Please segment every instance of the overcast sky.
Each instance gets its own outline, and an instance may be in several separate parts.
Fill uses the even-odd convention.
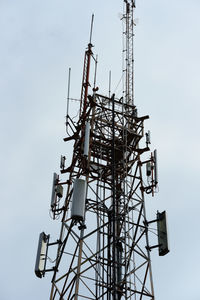
[[[68,67],[72,67],[72,83],[71,96],[75,98],[80,97],[82,67],[84,51],[88,42],[91,14],[95,13],[93,43],[99,58],[98,83],[101,91],[106,92],[108,88],[107,78],[110,69],[113,74],[112,90],[114,90],[121,76],[121,27],[122,0],[86,0],[82,1],[46,0],[0,0],[0,48],[1,154],[0,158],[1,172],[1,267],[0,278],[1,286],[0,299],[43,300],[49,297],[51,273],[41,280],[34,276],[34,267],[39,233],[43,230],[57,240],[60,223],[52,221],[49,216],[49,209],[52,179],[52,173],[59,170],[60,155],[65,154],[70,161],[70,151],[61,139],[65,136],[64,120],[65,121]],[[164,257],[159,257],[156,250],[152,251],[152,263],[156,300],[199,300],[200,291],[199,282],[200,255],[199,220],[200,203],[199,194],[199,170],[200,164],[199,115],[200,105],[199,101],[200,87],[199,81],[200,67],[200,0],[177,0],[173,1],[161,0],[138,0],[135,15],[139,20],[135,30],[135,100],[140,115],[149,114],[151,119],[146,123],[146,128],[151,130],[152,148],[157,148],[159,157],[159,179],[160,193],[153,198],[147,197],[147,209],[149,218],[155,217],[156,211],[167,210],[168,214],[171,253]]]

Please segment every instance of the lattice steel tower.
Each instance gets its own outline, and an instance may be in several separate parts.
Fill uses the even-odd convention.
[[[124,0],[124,12],[122,18],[124,26],[124,46],[123,93],[119,99],[114,94],[106,96],[99,93],[96,84],[96,70],[94,76],[94,84],[92,88],[90,69],[91,64],[97,65],[97,60],[94,56],[91,38],[85,53],[79,115],[76,121],[69,115],[69,92],[68,98],[66,124],[68,137],[64,138],[65,142],[74,142],[71,164],[65,168],[65,156],[61,157],[61,175],[54,174],[51,207],[54,219],[61,215],[61,227],[59,239],[54,243],[49,243],[49,236],[41,232],[40,237],[35,271],[37,276],[42,277],[48,270],[53,272],[52,284],[50,299],[103,299],[107,300],[134,299],[154,299],[154,294],[150,254],[151,248],[158,247],[160,255],[165,255],[168,251],[165,212],[157,214],[156,220],[148,222],[146,218],[145,205],[145,194],[155,194],[157,187],[157,167],[156,150],[150,153],[150,132],[144,133],[144,122],[149,116],[138,116],[136,107],[134,103],[134,60],[133,51],[134,23],[133,14],[136,3],[132,0]],[[158,245],[150,247],[148,234],[149,223],[158,223]],[[47,253],[49,246],[58,244],[55,266],[50,269],[46,269]],[[143,176],[143,168],[146,172],[145,180]]]

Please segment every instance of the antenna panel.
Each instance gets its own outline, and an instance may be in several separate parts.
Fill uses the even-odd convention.
[[[157,212],[157,224],[158,236],[159,252],[159,256],[163,256],[167,254],[169,251],[168,241],[168,237],[167,222],[166,211],[164,211],[161,213]]]
[[[74,184],[72,200],[71,214],[71,218],[75,220],[79,220],[83,221],[84,220],[85,212],[85,207],[86,189],[86,181],[82,179],[79,178],[75,180]]]
[[[38,247],[36,259],[35,269],[35,273],[37,277],[42,278],[43,275],[44,277],[46,263],[47,257],[47,252],[49,237],[49,235],[47,235],[43,232],[41,232],[39,238]]]
[[[58,181],[59,177],[55,172],[53,175],[53,182],[52,189],[51,204],[51,208],[53,209],[56,204],[56,185]]]
[[[154,150],[154,166],[155,180],[155,185],[159,184],[158,183],[158,175],[157,160],[157,150]]]
[[[86,122],[85,130],[85,134],[84,149],[84,156],[88,156],[89,151],[90,135],[90,123],[88,122]]]

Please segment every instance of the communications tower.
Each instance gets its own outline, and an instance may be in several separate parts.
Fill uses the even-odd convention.
[[[73,142],[73,152],[70,166],[65,166],[65,156],[61,156],[60,175],[54,173],[51,205],[51,209],[54,219],[60,216],[61,226],[58,240],[50,243],[50,236],[42,232],[40,235],[35,270],[37,277],[43,277],[47,271],[52,271],[52,277],[50,299],[76,299],[116,300],[129,299],[137,300],[155,299],[154,293],[150,252],[153,248],[158,247],[160,256],[165,255],[168,251],[166,220],[166,212],[157,213],[156,219],[151,221],[147,220],[145,208],[145,194],[155,194],[158,185],[157,168],[157,151],[150,152],[150,132],[145,132],[144,127],[145,120],[150,116],[139,116],[134,101],[134,61],[133,50],[134,22],[133,15],[135,7],[135,0],[124,0],[124,8],[122,19],[125,29],[123,33],[124,37],[124,47],[123,92],[119,99],[113,94],[103,95],[97,86],[96,79],[96,66],[94,74],[91,74],[91,64],[97,65],[97,60],[93,54],[92,35],[93,17],[89,44],[85,53],[79,113],[77,119],[72,118],[69,112],[70,99],[68,95],[66,123],[67,135],[63,140],[67,143]],[[151,246],[149,235],[149,223],[157,223],[158,244]],[[48,268],[48,249],[52,246],[57,247],[56,258],[53,267]]]

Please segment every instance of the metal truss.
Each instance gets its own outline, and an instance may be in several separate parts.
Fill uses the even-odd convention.
[[[64,141],[74,141],[74,145],[71,166],[61,168],[61,174],[67,174],[67,179],[59,184],[65,184],[67,188],[65,201],[62,209],[57,211],[62,214],[62,221],[56,261],[52,282],[50,299],[74,300],[81,299],[111,300],[132,299],[137,300],[154,299],[154,295],[150,255],[150,248],[148,236],[148,223],[146,218],[144,194],[147,190],[153,193],[154,180],[149,187],[144,186],[142,170],[147,161],[142,160],[143,153],[150,151],[148,145],[141,147],[144,136],[144,121],[150,117],[146,116],[138,117],[136,108],[134,104],[134,64],[133,45],[134,29],[133,12],[136,2],[132,0],[124,0],[124,10],[123,18],[125,26],[124,35],[124,89],[122,97],[118,99],[113,95],[108,97],[97,93],[94,83],[93,95],[88,95],[91,58],[93,58],[91,39],[85,54],[79,118],[76,122],[67,114],[68,137]],[[73,191],[73,182],[78,178],[83,178],[87,181],[86,211],[84,221],[72,219],[70,211]],[[84,155],[85,130],[86,122],[91,125],[88,157]]]
[[[125,98],[116,99],[114,94],[111,98],[95,93],[91,96],[87,96],[85,107],[77,122],[71,125],[74,130],[64,141],[74,140],[74,149],[71,166],[60,171],[64,174],[68,174],[67,180],[61,184],[67,184],[67,191],[63,211],[61,230],[56,262],[52,283],[50,299],[105,299],[109,300],[130,299],[154,299],[154,297],[148,236],[148,228],[145,211],[144,193],[145,189],[143,181],[141,156],[144,152],[149,151],[148,145],[141,149],[140,142],[144,136],[144,122],[149,116],[137,117],[135,113],[135,106],[126,102]],[[86,213],[84,221],[72,220],[70,213],[71,201],[73,190],[73,181],[77,178],[85,178],[87,182]],[[86,121],[91,124],[90,141],[90,149],[88,157],[83,156],[84,130]]]
[[[124,59],[124,68],[123,72],[125,72],[124,81],[124,98],[126,99],[126,103],[129,104],[134,104],[134,49],[133,45],[134,33],[134,15],[135,1],[133,0],[124,0],[124,11],[123,18],[125,26],[124,31],[123,29],[124,41],[123,53]]]
[[[123,92],[120,99],[111,94],[111,71],[109,77],[109,96],[101,95],[96,84],[97,60],[93,55],[92,34],[94,14],[92,18],[89,43],[85,52],[81,92],[80,103],[79,113],[75,118],[69,114],[70,68],[69,73],[66,122],[66,130],[67,136],[64,141],[73,145],[71,165],[65,166],[66,157],[61,155],[60,176],[54,172],[51,202],[51,211],[53,219],[61,218],[61,226],[59,240],[49,243],[50,237],[43,232],[40,234],[35,268],[36,277],[42,278],[46,272],[53,272],[50,300],[82,300],[86,299],[97,300],[154,300],[154,294],[150,253],[151,249],[158,248],[160,256],[166,255],[169,251],[167,236],[166,212],[158,212],[155,220],[147,221],[145,207],[145,194],[154,194],[157,190],[158,181],[157,162],[157,150],[151,153],[149,148],[150,142],[150,132],[144,132],[144,123],[149,116],[139,116],[134,102],[134,57],[133,50],[134,24],[133,14],[135,5],[135,0],[123,0],[124,4],[123,23],[124,27],[123,34],[124,38],[123,57]],[[57,246],[56,259],[53,268],[46,268],[49,246]],[[149,225],[153,223],[157,223],[158,244],[150,245],[149,240]],[[92,62],[95,64],[93,89],[90,83],[90,69]],[[143,180],[143,170],[145,166],[147,179]]]

